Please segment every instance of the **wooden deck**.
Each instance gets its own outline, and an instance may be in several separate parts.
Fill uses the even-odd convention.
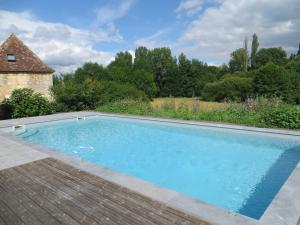
[[[187,224],[209,225],[209,223],[204,222],[186,214],[120,186],[51,158],[47,158],[27,164],[0,171],[0,225],[12,225],[16,224],[37,225],[45,224],[58,225],[84,225],[95,225],[100,224],[107,225],[162,224],[160,225],[177,224]]]

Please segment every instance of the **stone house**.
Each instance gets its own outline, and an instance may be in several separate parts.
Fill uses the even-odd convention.
[[[48,66],[20,40],[13,34],[0,46],[0,102],[6,98],[10,98],[9,97],[14,89],[23,88],[30,88],[36,92],[40,93],[44,96],[50,99],[50,94],[49,89],[53,84],[53,79],[52,75],[54,70]]]

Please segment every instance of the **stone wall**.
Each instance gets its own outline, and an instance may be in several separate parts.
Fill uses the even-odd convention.
[[[41,93],[41,94],[49,99],[51,99],[49,88],[52,87],[53,83],[53,79],[52,74],[38,74],[18,73],[0,73],[0,100],[1,102],[4,98],[8,98],[11,94],[14,89],[23,88],[30,88],[36,92]]]

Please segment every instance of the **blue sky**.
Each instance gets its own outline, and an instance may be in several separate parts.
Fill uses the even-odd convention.
[[[183,51],[189,58],[197,58],[212,64],[218,65],[228,61],[230,52],[235,49],[242,46],[243,39],[247,36],[250,40],[252,33],[257,32],[262,47],[282,46],[289,52],[296,51],[300,36],[300,18],[299,14],[300,8],[299,0],[288,0],[284,1],[274,0],[162,0],[94,0],[86,1],[40,0],[0,0],[0,42],[13,32],[19,37],[43,59],[58,71],[72,71],[87,61],[94,61],[106,65],[112,60],[115,53],[119,51],[133,51],[137,46],[142,45],[150,48],[168,46],[176,56]]]
[[[175,11],[181,1],[163,1],[157,0],[149,1],[135,0],[131,1],[109,0],[70,1],[65,1],[62,5],[62,1],[56,0],[52,1],[20,0],[16,2],[8,0],[1,3],[2,9],[19,12],[28,11],[32,12],[36,18],[44,21],[56,23],[64,23],[76,28],[85,29],[97,29],[97,26],[105,26],[101,21],[97,22],[97,13],[103,8],[116,10],[116,14],[123,10],[118,9],[122,4],[127,3],[129,6],[124,15],[114,19],[107,18],[108,22],[113,22],[122,35],[123,39],[121,42],[113,44],[105,42],[94,43],[97,50],[106,50],[121,51],[135,48],[135,41],[141,38],[151,36],[159,32],[163,32],[162,36],[169,34],[166,38],[170,41],[174,41],[187,22],[186,19],[191,20],[193,17],[177,19],[177,15]]]

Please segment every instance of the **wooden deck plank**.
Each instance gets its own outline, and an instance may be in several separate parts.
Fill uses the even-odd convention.
[[[11,224],[42,225],[54,224],[97,225],[135,225],[143,224],[156,225],[185,224],[210,225],[208,223],[174,209],[128,189],[86,172],[51,158],[47,158],[27,164],[12,168],[0,171],[0,225]]]
[[[15,215],[13,211],[11,210],[7,204],[5,204],[1,199],[0,201],[0,216],[6,224],[13,225],[25,225],[18,215]]]
[[[44,199],[41,199],[39,203],[41,205],[45,203],[43,202],[49,202],[55,206],[59,211],[64,213],[68,215],[72,214],[74,220],[78,221],[71,224],[78,224],[76,223],[85,224],[92,224],[90,225],[102,224],[94,220],[88,215],[84,214],[82,210],[78,209],[77,205],[72,202],[65,196],[67,198],[61,198],[56,191],[54,191],[41,184],[38,184],[43,188],[40,188],[36,185],[29,185],[36,182],[32,179],[31,182],[25,183],[23,183],[27,188],[34,192],[38,195],[43,196]],[[24,175],[25,176],[28,174]]]
[[[168,217],[171,221],[170,225],[175,223],[175,219],[179,219],[183,216],[185,221],[189,218],[189,215],[187,215],[179,211],[174,210],[171,208],[166,208],[166,206],[150,199],[140,195],[136,195],[136,193],[129,190],[125,188],[107,181],[105,183],[105,188],[109,190],[104,193],[105,194],[109,193],[109,196],[114,196],[114,194],[118,194],[121,190],[122,195],[117,195],[118,199],[124,199],[133,201],[138,202],[143,201],[144,205],[143,204],[143,209],[149,209],[145,211],[153,214],[151,210],[155,212],[154,214],[155,218],[156,216],[163,217]],[[95,176],[94,175],[87,177],[88,176],[83,176],[84,171],[82,171],[73,167],[74,168],[68,168],[68,173],[80,180],[85,180],[96,186],[96,187],[100,189],[104,187],[104,185],[100,186],[98,181],[97,183],[97,179],[102,179]],[[161,210],[165,210],[165,213],[161,214],[163,213],[156,214],[158,210],[157,211],[158,207]],[[178,217],[178,218],[174,217],[174,211]],[[49,161],[46,162],[44,161],[40,163],[49,163]],[[57,165],[56,169],[61,167],[59,166],[61,165]],[[58,162],[52,161],[56,164]]]
[[[39,169],[37,173],[43,176],[38,177],[33,174],[29,174],[30,168],[28,170],[23,168],[18,168],[18,170],[23,171],[23,176],[28,176],[36,182],[44,187],[44,192],[49,193],[45,190],[52,190],[56,196],[60,196],[58,200],[63,208],[65,204],[71,206],[71,211],[70,215],[76,217],[75,212],[77,210],[84,212],[84,216],[92,217],[96,221],[101,224],[111,224],[115,225],[114,221],[106,222],[106,216],[101,210],[101,206],[94,207],[94,203],[89,202],[87,198],[80,193],[76,192],[72,192],[68,190],[68,187],[66,187],[62,184],[53,182],[52,178],[41,174]],[[67,207],[62,210],[67,211]],[[50,179],[47,181],[45,180]],[[40,177],[45,177],[43,178]]]
[[[7,204],[9,208],[14,209],[15,213],[18,215],[22,215],[21,218],[24,222],[26,224],[32,224],[40,225],[44,224],[40,222],[37,218],[32,215],[30,211],[26,208],[27,203],[20,199],[16,199],[14,195],[11,194],[13,193],[8,192],[0,187],[0,189],[3,189],[0,192],[0,199],[3,199]]]
[[[1,217],[0,218],[0,225],[7,225]]]
[[[127,194],[120,195],[118,192],[112,190],[112,188],[108,188],[109,192],[108,191],[104,192],[103,190],[104,184],[99,187],[92,185],[84,180],[80,180],[82,184],[85,184],[84,187],[89,190],[90,190],[92,194],[100,194],[102,199],[103,198],[104,198],[113,203],[118,204],[124,208],[122,210],[127,209],[152,221],[156,222],[156,224],[164,224],[162,225],[173,224],[175,223],[174,217],[164,218],[165,215],[160,213],[156,214],[157,208],[162,206],[162,204],[158,204],[157,203],[155,207],[150,207],[146,205],[144,200],[144,204],[142,209],[139,205],[140,201],[136,201],[135,202],[133,198],[128,198]],[[64,173],[65,178],[68,180],[70,175],[64,172],[65,171],[60,171],[55,168],[55,172],[62,173]],[[48,167],[46,168],[50,170],[54,168]],[[73,183],[72,185],[77,185]],[[74,178],[74,177],[73,175],[72,178]],[[76,181],[73,179],[74,182]],[[147,210],[144,209],[149,209]],[[159,218],[160,220],[157,219]]]
[[[15,179],[7,179],[7,182],[5,184],[6,192],[0,194],[7,194],[11,196],[8,198],[8,202],[11,203],[10,199],[14,197],[14,198],[23,203],[23,207],[36,218],[40,220],[42,224],[49,224],[54,225],[71,224],[69,223],[65,223],[58,219],[61,217],[60,212],[56,210],[54,206],[49,204],[49,202],[41,198],[41,196],[37,195],[31,188],[35,186],[32,182],[28,190],[24,185],[25,177],[21,176],[16,173],[16,168],[10,169],[12,170],[7,170],[1,174],[1,179],[6,178],[12,177]],[[20,215],[19,217],[25,222],[23,218],[27,216],[23,213],[26,211],[16,211],[16,208],[11,208],[16,215]],[[0,185],[3,189],[2,181]],[[38,203],[42,200],[42,204]],[[55,217],[51,216],[55,213]],[[33,223],[31,223],[25,223],[29,225]],[[79,224],[74,224],[77,225]]]
[[[127,221],[128,224],[134,224],[137,222],[140,224],[155,224],[150,220],[141,216],[139,213],[128,210],[129,204],[126,206],[118,204],[117,199],[113,192],[111,193],[112,199],[106,198],[104,202],[103,199],[104,199],[100,194],[100,198],[96,198],[99,196],[99,193],[95,192],[88,188],[88,186],[81,183],[79,184],[73,181],[72,177],[66,175],[66,173],[61,178],[61,174],[54,171],[55,177],[51,177],[51,173],[52,169],[51,167],[44,167],[39,163],[38,168],[34,168],[34,171],[38,171],[39,174],[47,175],[47,176],[50,181],[55,183],[54,186],[63,186],[66,193],[73,197],[80,195],[82,201],[88,201],[93,204],[101,204],[99,208],[103,206],[103,210],[107,211],[105,216],[108,216],[112,212],[118,211],[118,214],[114,216],[114,220],[117,219],[116,223],[117,222],[124,225]],[[168,224],[167,221],[162,222],[158,221],[156,224]],[[105,210],[109,208],[109,211]]]

